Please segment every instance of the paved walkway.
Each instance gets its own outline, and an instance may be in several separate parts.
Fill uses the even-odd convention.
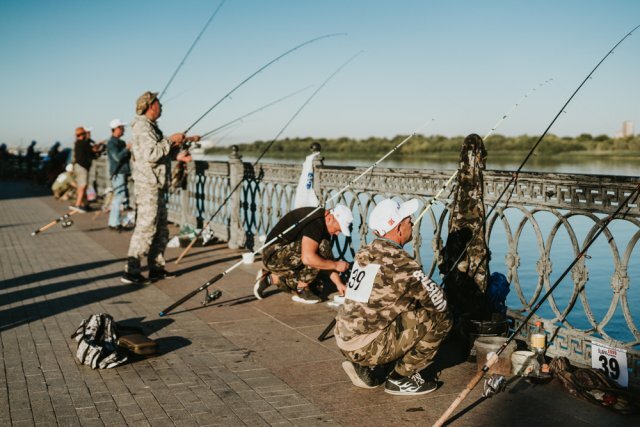
[[[156,313],[239,260],[241,253],[219,244],[195,249],[178,265],[168,264],[168,269],[180,273],[180,277],[142,288],[119,283],[130,234],[107,231],[105,216],[94,217],[94,213],[72,216],[76,224],[65,230],[58,225],[36,237],[29,236],[33,230],[66,211],[66,206],[25,183],[2,183],[0,194],[0,425],[8,425],[372,425],[431,425],[473,376],[475,365],[464,363],[441,371],[442,386],[437,392],[421,397],[392,397],[379,390],[355,389],[340,368],[341,356],[332,338],[320,344],[316,338],[334,315],[326,305],[306,306],[291,302],[286,294],[276,293],[261,301],[254,300],[251,289],[258,263],[242,266],[216,284],[224,296],[207,307],[201,307],[201,294],[186,303],[169,316],[160,319]],[[511,381],[507,392],[488,400],[481,400],[478,386],[458,409],[451,425],[607,425],[634,425],[640,418],[622,417],[569,396],[554,382],[545,386],[533,386],[518,380]],[[111,370],[94,370],[76,363],[74,356],[75,342],[69,338],[82,319],[99,312],[111,313],[117,321],[143,327],[159,344],[160,354],[151,358],[141,358]],[[181,250],[169,249],[166,254],[172,262]]]

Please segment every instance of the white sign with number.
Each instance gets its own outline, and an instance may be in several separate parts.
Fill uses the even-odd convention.
[[[592,354],[592,368],[603,370],[606,375],[623,387],[628,387],[627,354],[626,350],[614,348],[602,343],[592,342],[591,346]]]
[[[365,267],[361,267],[357,262],[354,262],[351,274],[347,283],[347,288],[345,298],[348,299],[359,302],[368,302],[371,292],[372,292],[374,280],[380,268],[380,264],[370,264]]]

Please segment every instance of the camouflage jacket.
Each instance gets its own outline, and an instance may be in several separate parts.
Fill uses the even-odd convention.
[[[136,184],[141,184],[161,188],[165,188],[168,182],[167,176],[170,172],[170,165],[171,143],[163,134],[156,124],[143,115],[137,115],[132,122],[132,137],[129,139],[132,146],[132,177]]]
[[[371,243],[361,248],[357,253],[354,261],[363,268],[370,264],[379,264],[380,267],[375,277],[369,298],[367,303],[354,301],[347,298],[339,310],[336,319],[336,337],[341,341],[346,342],[356,337],[362,338],[366,334],[377,334],[391,324],[401,313],[414,310],[420,306],[432,311],[446,311],[446,302],[442,289],[424,274],[419,264],[405,251],[397,244],[387,239],[377,238]]]

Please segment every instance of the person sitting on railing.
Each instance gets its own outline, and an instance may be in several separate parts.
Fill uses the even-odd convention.
[[[417,198],[401,204],[391,199],[384,199],[374,208],[367,223],[377,237],[356,253],[347,287],[344,304],[340,307],[336,319],[335,338],[338,346],[347,359],[341,364],[354,385],[363,388],[375,388],[381,384],[390,364],[396,366],[386,379],[385,392],[396,395],[419,395],[434,391],[438,387],[434,378],[421,372],[433,361],[442,341],[451,329],[451,322],[443,290],[423,272],[420,264],[401,248],[412,239],[413,224],[411,215],[419,208]]]
[[[334,283],[340,294],[344,295],[345,287],[339,274],[349,269],[349,262],[333,260],[331,236],[341,234],[350,235],[350,228],[353,218],[351,211],[344,205],[338,204],[332,210],[319,209],[308,218],[303,219],[316,208],[306,207],[295,209],[285,215],[268,234],[267,241],[271,241],[293,225],[298,224],[274,243],[263,249],[263,269],[259,270],[253,293],[257,299],[262,299],[266,288],[272,284],[280,288],[294,293],[292,300],[299,303],[313,304],[322,300],[309,288],[315,283],[320,270],[331,271],[330,280]]]

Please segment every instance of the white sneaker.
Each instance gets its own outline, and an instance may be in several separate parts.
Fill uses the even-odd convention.
[[[301,288],[297,289],[295,294],[292,296],[292,300],[295,302],[307,304],[316,304],[322,300],[316,295],[312,293],[308,287],[304,287],[306,288]]]

